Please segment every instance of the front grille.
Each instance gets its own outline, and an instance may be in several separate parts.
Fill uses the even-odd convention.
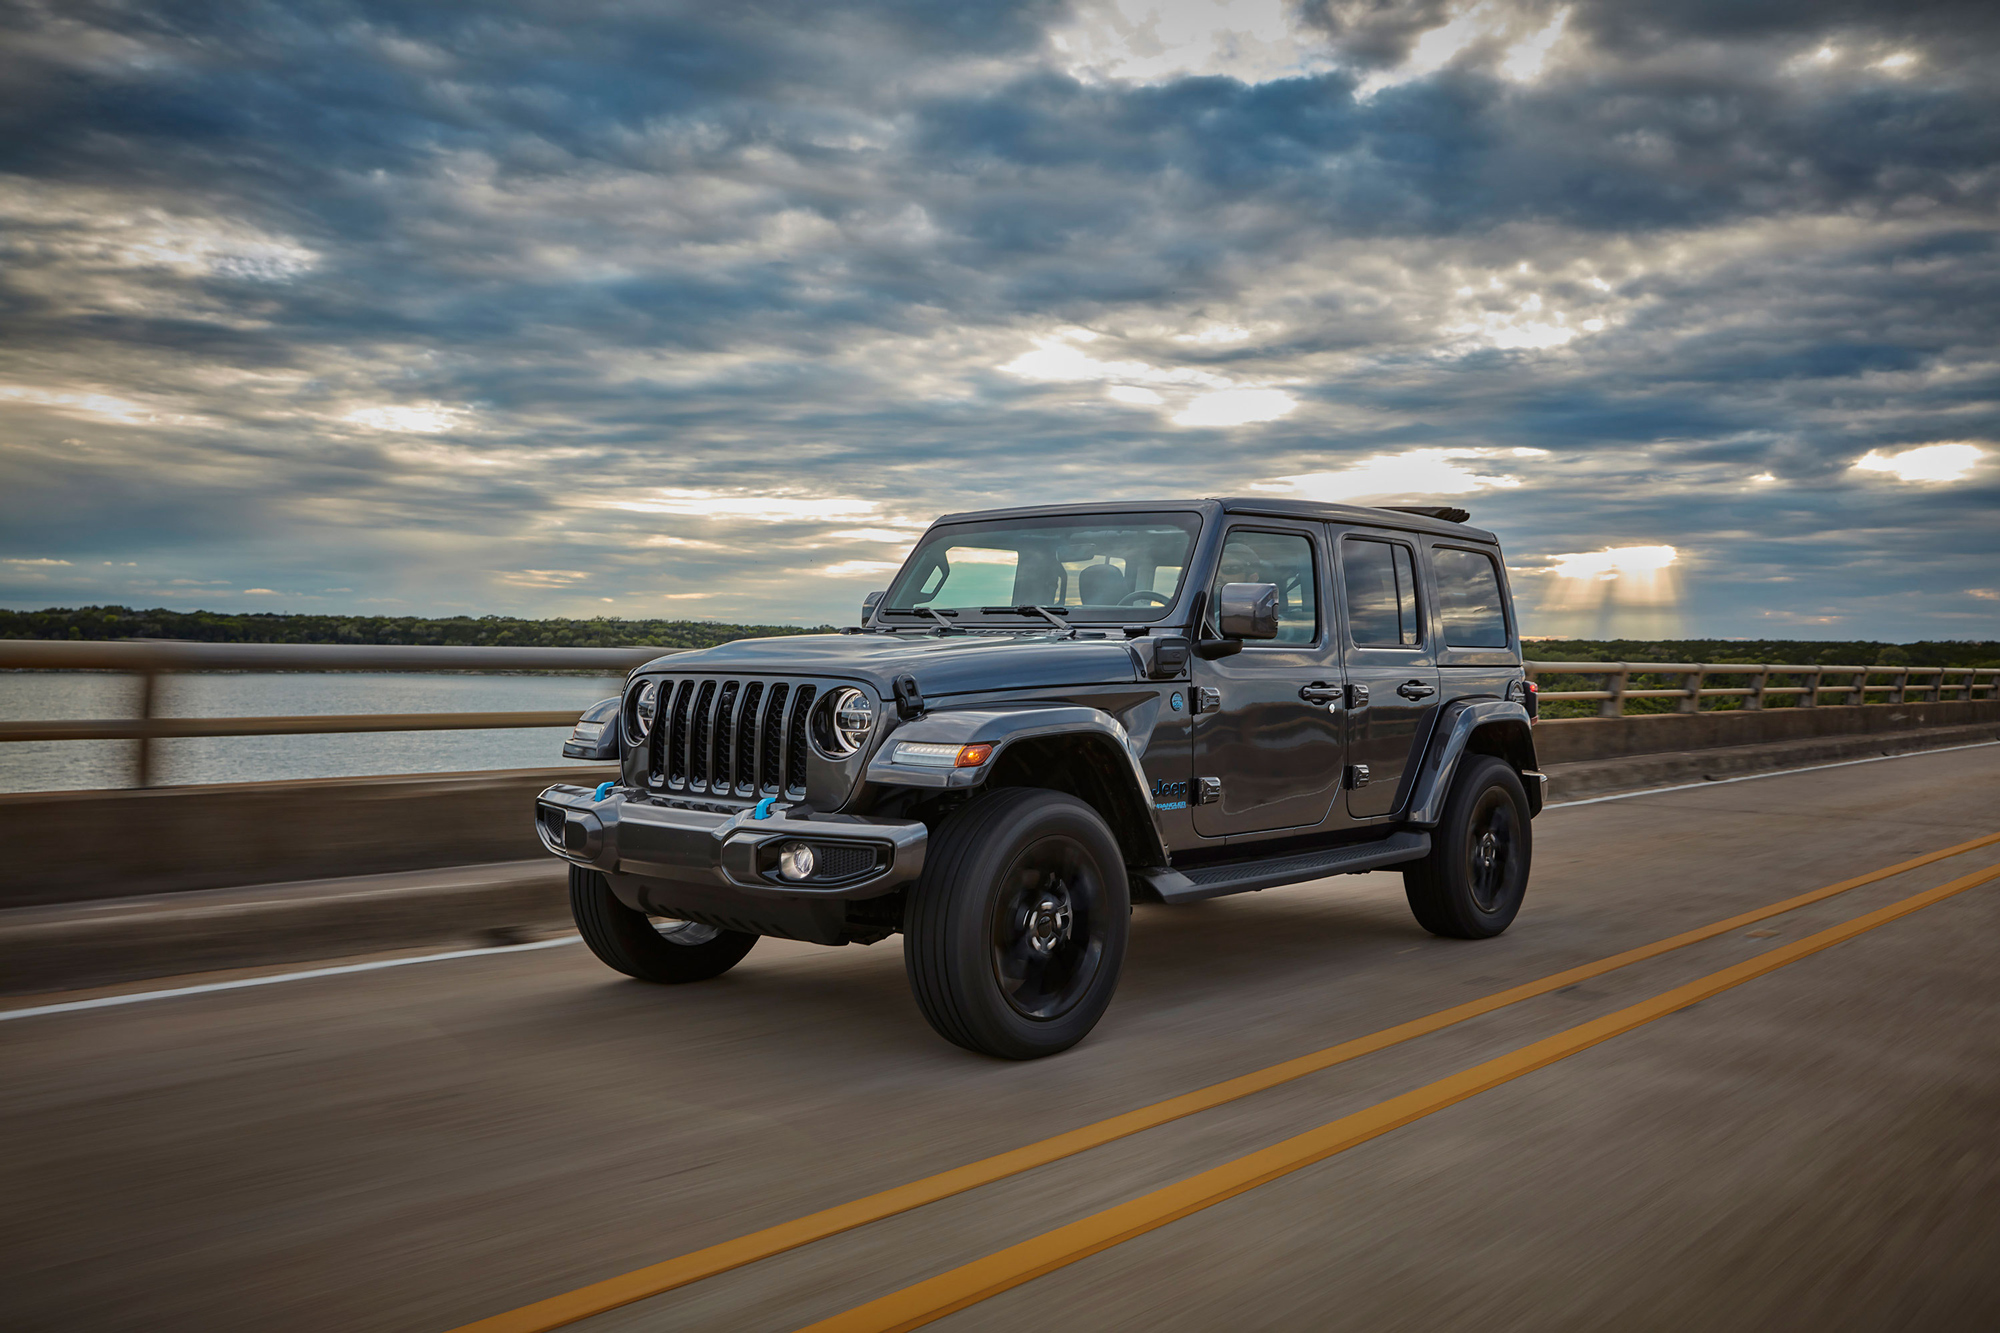
[[[656,723],[646,748],[647,783],[653,789],[751,799],[765,794],[794,799],[804,795],[808,777],[810,716],[823,691],[820,685],[770,680],[692,677],[663,679]]]

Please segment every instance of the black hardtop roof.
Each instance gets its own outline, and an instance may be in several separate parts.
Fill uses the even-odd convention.
[[[1315,519],[1377,526],[1497,545],[1497,535],[1483,529],[1408,512],[1384,508],[1276,497],[1210,497],[1196,499],[1142,500],[1002,508],[946,514],[934,520],[937,524],[1025,517],[1185,510],[1212,516],[1223,513],[1302,519]]]

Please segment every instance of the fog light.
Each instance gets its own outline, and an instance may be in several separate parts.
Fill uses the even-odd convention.
[[[778,869],[782,878],[793,881],[800,881],[810,878],[815,868],[815,858],[813,850],[809,845],[798,842],[782,844],[778,853]]]

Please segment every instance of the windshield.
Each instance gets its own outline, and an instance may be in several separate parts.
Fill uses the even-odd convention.
[[[1068,623],[1149,621],[1158,619],[1178,596],[1201,520],[1198,514],[1172,512],[1061,516],[954,524],[933,529],[914,552],[880,607],[885,613],[935,611],[976,617],[983,609],[1004,616],[999,608],[1037,606],[1056,608]]]

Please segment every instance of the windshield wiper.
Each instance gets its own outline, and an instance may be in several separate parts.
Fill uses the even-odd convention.
[[[1067,630],[1072,627],[1061,617],[1068,615],[1068,608],[1028,604],[1017,606],[991,606],[978,608],[982,614],[1000,614],[1007,613],[1025,616],[1030,615],[1038,615],[1059,629]]]
[[[957,629],[947,617],[955,617],[960,613],[955,610],[942,610],[926,607],[914,607],[912,608],[894,608],[878,611],[878,615],[906,615],[930,617],[944,631],[956,631]]]

